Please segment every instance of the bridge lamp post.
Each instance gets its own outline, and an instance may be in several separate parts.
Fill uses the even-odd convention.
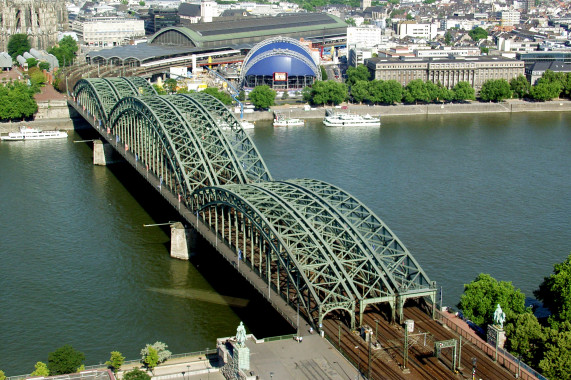
[[[358,371],[357,373],[356,380],[358,380],[360,377],[360,359],[359,350],[359,346],[355,346],[355,348],[357,356]]]
[[[478,358],[474,357],[472,359],[473,368],[472,373],[472,380],[475,380],[476,370],[477,359]]]

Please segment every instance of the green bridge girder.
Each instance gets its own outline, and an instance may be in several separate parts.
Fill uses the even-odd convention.
[[[353,196],[336,186],[314,179],[299,179],[284,181],[273,181],[270,173],[254,144],[237,119],[220,101],[205,93],[197,93],[159,96],[143,78],[93,78],[80,80],[74,88],[74,99],[114,137],[119,147],[135,156],[135,162],[160,179],[160,183],[205,221],[260,277],[294,307],[298,305],[311,321],[317,324],[329,313],[335,310],[348,313],[353,328],[358,313],[360,322],[368,304],[389,303],[393,314],[402,320],[402,308],[407,298],[430,297],[435,302],[436,284],[431,281],[411,254],[379,217]]]

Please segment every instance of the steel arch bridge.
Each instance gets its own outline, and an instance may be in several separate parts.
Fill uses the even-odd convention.
[[[100,131],[112,137],[117,149],[122,149],[150,173],[196,217],[195,223],[203,223],[269,286],[293,307],[299,306],[300,311],[316,326],[330,313],[336,311],[349,315],[351,327],[355,326],[357,314],[360,322],[366,308],[371,304],[389,303],[393,317],[402,320],[403,303],[409,298],[430,297],[434,305],[436,287],[412,255],[379,217],[351,194],[331,184],[313,179],[274,181],[263,159],[235,116],[219,101],[209,95],[200,93],[158,96],[144,80],[137,78],[81,79],[74,88],[74,103]]]

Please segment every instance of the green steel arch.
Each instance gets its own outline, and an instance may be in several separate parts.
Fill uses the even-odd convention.
[[[298,299],[302,310],[313,322],[321,323],[325,315],[334,310],[344,310],[351,315],[351,326],[355,325],[355,295],[349,280],[337,261],[339,257],[333,256],[330,247],[324,244],[316,225],[301,212],[299,208],[275,189],[281,185],[287,187],[285,183],[266,182],[258,184],[228,185],[198,189],[193,195],[192,207],[200,212],[202,219],[215,228],[219,235],[222,230],[222,236],[235,250],[239,250],[243,261],[258,271],[260,277],[273,286],[276,291],[293,306]]]
[[[73,93],[74,97],[78,104],[98,119],[106,122],[110,111],[121,98],[128,96],[137,96],[143,94],[156,95],[156,91],[145,79],[138,77],[113,77],[109,78],[88,78],[79,80],[74,87]]]
[[[139,161],[164,182],[166,187],[186,201],[194,190],[201,187],[219,185],[227,183],[243,183],[272,180],[270,174],[248,135],[243,130],[236,119],[227,119],[234,123],[230,129],[222,126],[221,115],[228,117],[224,112],[215,108],[219,105],[215,102],[207,103],[213,98],[207,95],[200,102],[198,97],[186,95],[173,95],[169,96],[153,96],[123,97],[110,112],[107,126],[124,148],[136,156]]]
[[[387,302],[402,321],[402,309],[406,299],[429,296],[435,302],[436,287],[407,249],[378,216],[352,195],[333,185],[315,179],[299,179],[275,182],[254,144],[237,119],[220,101],[204,93],[157,96],[152,86],[143,79],[135,78],[96,78],[79,80],[74,89],[74,99],[92,116],[99,119],[105,129],[114,136],[118,148],[133,155],[136,163],[160,178],[160,183],[196,212],[237,252],[242,251],[246,262],[291,305],[299,304],[311,321],[320,323],[327,314],[335,310],[348,311],[354,328],[357,311],[361,317],[368,305]]]

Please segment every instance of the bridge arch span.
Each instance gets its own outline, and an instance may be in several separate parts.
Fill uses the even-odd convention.
[[[107,122],[109,113],[111,110],[120,99],[127,96],[136,96],[144,94],[151,95],[157,95],[154,89],[145,79],[138,77],[112,77],[110,78],[85,78],[78,81],[74,87],[73,91],[75,100],[89,112],[89,114],[104,122]]]
[[[317,325],[322,322],[324,316],[335,310],[344,310],[350,314],[353,327],[355,323],[355,296],[345,278],[325,247],[321,243],[318,235],[295,209],[283,197],[257,184],[233,185],[198,189],[194,194],[192,207],[198,211],[205,222],[213,227],[225,242],[240,254],[244,263],[259,273],[260,277],[267,283],[291,305],[295,305],[296,298],[300,299],[300,310]],[[263,239],[257,239],[258,233]]]

